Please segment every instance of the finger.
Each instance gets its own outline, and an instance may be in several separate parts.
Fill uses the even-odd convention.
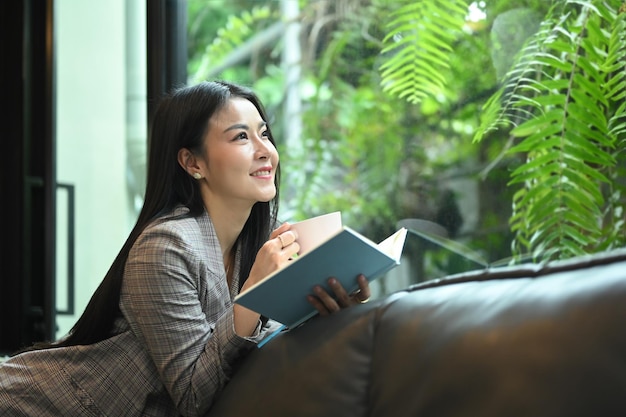
[[[336,278],[332,277],[328,281],[328,285],[333,291],[335,295],[336,302],[339,306],[344,307],[349,307],[352,303],[350,299],[350,296]]]
[[[297,234],[293,231],[288,230],[278,235],[276,238],[280,243],[282,245],[281,248],[285,248],[295,242],[297,238]]]
[[[284,234],[279,234],[276,238],[275,240],[278,240],[279,248],[282,249],[286,246],[286,244],[284,240]]]
[[[320,301],[328,312],[329,313],[333,313],[338,311],[342,308],[338,304],[336,300],[327,293],[320,285],[314,287],[314,294]]]
[[[281,253],[286,256],[288,260],[292,260],[298,257],[301,247],[297,242],[295,233],[287,232],[277,236],[274,240],[276,246]]]
[[[364,275],[360,274],[357,278],[357,281],[359,286],[359,290],[357,294],[357,300],[361,303],[367,302],[371,296],[371,290],[369,286],[369,282]]]
[[[298,253],[300,250],[300,246],[297,242],[293,242],[293,243],[282,249],[281,250],[285,257],[286,256],[288,260],[292,260],[298,257]]]
[[[291,225],[288,223],[286,222],[282,224],[277,228],[270,234],[270,239],[274,239],[279,235],[285,232],[290,229]]]
[[[318,311],[320,315],[325,316],[330,314],[330,313],[324,304],[317,297],[312,295],[307,295],[307,299],[312,306]]]

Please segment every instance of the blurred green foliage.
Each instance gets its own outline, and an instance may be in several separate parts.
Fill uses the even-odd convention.
[[[493,130],[484,129],[485,104],[501,90],[503,78],[533,35],[558,1],[532,0],[445,1],[441,0],[299,0],[300,12],[301,77],[298,87],[302,103],[300,147],[290,147],[280,138],[288,135],[289,124],[284,124],[285,69],[281,61],[283,38],[272,35],[285,24],[278,0],[265,1],[189,0],[189,65],[190,83],[207,78],[222,78],[250,85],[262,97],[273,119],[273,129],[279,143],[283,173],[283,189],[296,190],[283,195],[281,203],[285,220],[297,220],[340,209],[345,223],[378,241],[393,231],[401,218],[420,218],[444,225],[449,237],[480,251],[489,261],[510,257],[516,237],[509,224],[513,211],[513,197],[519,189],[509,184],[512,172],[524,163],[527,155],[508,151],[516,142],[506,124]],[[416,259],[414,275],[418,281],[473,267],[413,235],[407,243],[406,254]],[[245,54],[231,65],[219,67],[237,55]],[[394,66],[394,59],[404,59],[404,65]],[[482,127],[481,141],[473,140]],[[262,41],[245,50],[252,40]],[[413,48],[411,54],[402,54],[405,48]],[[612,171],[618,183],[620,172]],[[619,192],[612,197],[621,202]]]

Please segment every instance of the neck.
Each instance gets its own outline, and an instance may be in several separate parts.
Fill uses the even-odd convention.
[[[226,204],[222,201],[218,199],[204,199],[205,208],[210,216],[218,238],[225,266],[227,265],[234,245],[250,215],[252,206],[246,207],[237,207],[232,204]]]

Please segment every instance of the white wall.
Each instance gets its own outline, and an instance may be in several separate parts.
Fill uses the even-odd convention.
[[[57,336],[62,336],[69,330],[83,310],[126,238],[134,221],[134,213],[131,209],[126,177],[127,173],[126,138],[127,133],[126,42],[126,0],[55,0],[56,100],[57,182],[74,184],[76,196],[75,213],[75,290],[76,316],[57,316],[58,329]],[[56,194],[58,199],[57,278],[57,308],[64,309],[67,304],[65,285],[67,276],[65,220],[66,214],[65,193],[61,191]],[[140,22],[145,27],[145,18]],[[144,38],[136,41],[145,43]]]

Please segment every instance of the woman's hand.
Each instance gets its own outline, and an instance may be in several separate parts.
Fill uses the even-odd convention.
[[[343,308],[358,304],[364,303],[369,300],[371,293],[368,281],[364,275],[359,275],[356,279],[360,288],[349,295],[336,278],[331,277],[328,281],[328,284],[335,296],[331,296],[323,287],[319,286],[314,287],[314,294],[308,296],[309,301],[318,311],[320,315],[328,315],[338,311]]]
[[[289,223],[284,223],[272,232],[268,241],[262,246],[257,255],[248,279],[244,285],[242,290],[262,280],[267,276],[283,266],[299,252],[300,247],[296,240],[298,237],[295,230],[290,230],[291,226]]]
[[[300,245],[296,242],[297,236],[296,231],[291,231],[289,223],[285,223],[271,233],[270,238],[261,248],[258,252],[248,278],[242,287],[242,291],[262,280],[270,274],[288,262],[300,249]],[[257,326],[260,315],[259,314],[240,305],[236,304],[233,306],[234,312],[235,332],[241,336],[250,336]]]

